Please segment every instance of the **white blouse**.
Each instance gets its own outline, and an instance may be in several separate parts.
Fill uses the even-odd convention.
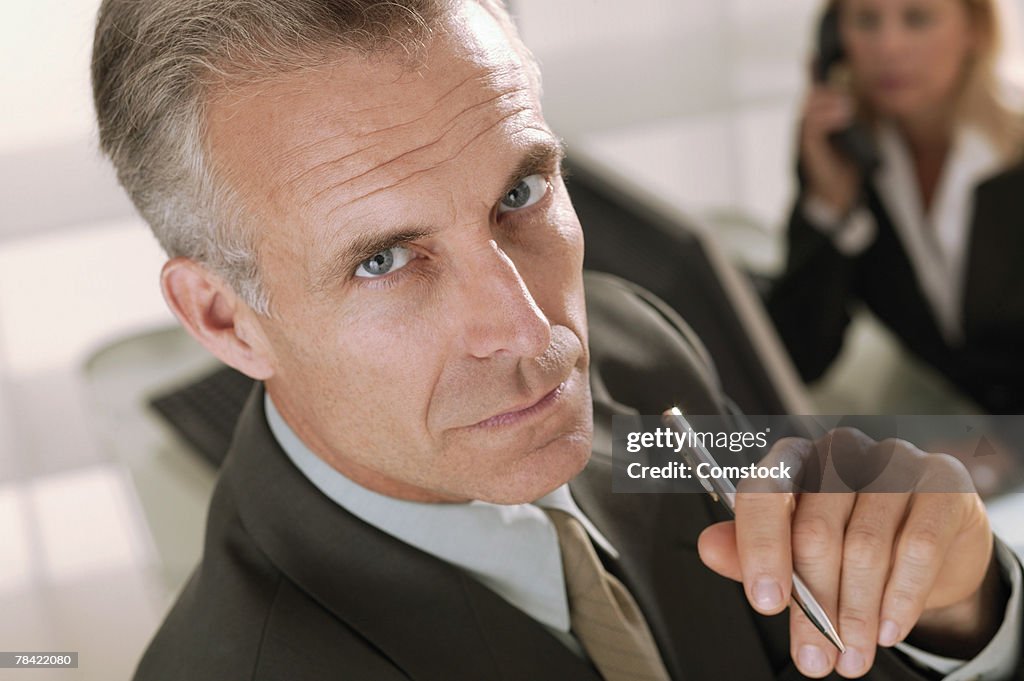
[[[926,213],[923,207],[910,152],[903,138],[892,125],[881,125],[877,137],[882,164],[873,179],[881,201],[889,215],[906,252],[919,284],[930,305],[947,344],[959,345],[963,338],[962,302],[969,235],[974,208],[974,191],[977,185],[1000,170],[1002,159],[989,138],[976,126],[963,126],[958,129],[938,183],[930,211]],[[858,206],[845,219],[830,206],[815,198],[808,198],[802,205],[803,213],[814,227],[832,237],[838,250],[848,256],[855,256],[871,245],[877,233],[876,221],[866,207]]]

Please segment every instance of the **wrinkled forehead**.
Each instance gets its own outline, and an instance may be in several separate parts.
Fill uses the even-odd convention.
[[[538,88],[526,63],[495,18],[475,2],[466,2],[440,26],[417,55],[398,53],[370,55],[347,53],[319,68],[295,72],[264,83],[225,92],[211,100],[207,115],[208,142],[217,172],[237,191],[260,202],[259,211],[283,215],[295,211],[321,219],[334,211],[352,205],[396,182],[456,159],[471,144],[489,133],[541,128]]]

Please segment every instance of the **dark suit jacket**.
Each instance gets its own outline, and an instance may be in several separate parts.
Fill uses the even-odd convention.
[[[853,258],[842,255],[833,246],[831,240],[809,224],[800,209],[802,197],[797,201],[788,226],[788,265],[769,296],[768,309],[803,379],[810,381],[820,376],[838,354],[853,306],[862,301],[902,342],[909,351],[937,369],[988,412],[997,414],[1024,413],[1024,282],[1024,210],[1020,209],[1024,188],[1024,163],[990,178],[974,188],[975,208],[969,237],[963,300],[964,343],[954,348],[945,342],[930,306],[917,281],[908,256],[876,189],[868,183],[864,202],[878,225],[875,243]]]
[[[136,681],[313,681],[483,681],[600,681],[595,671],[534,620],[460,570],[403,543],[352,516],[322,494],[293,466],[271,435],[265,419],[261,389],[257,388],[244,410],[211,503],[203,559],[139,664]],[[767,619],[752,612],[739,585],[717,576],[702,565],[695,550],[698,532],[722,515],[702,494],[612,494],[610,477],[611,415],[617,413],[657,413],[674,401],[693,413],[717,413],[722,408],[715,380],[702,359],[702,349],[671,309],[649,295],[607,275],[587,279],[595,411],[594,455],[590,464],[570,485],[576,502],[621,554],[620,560],[602,557],[635,596],[645,615],[674,680],[726,679],[747,681],[801,678],[789,660],[787,615]],[[878,680],[921,679],[894,652],[882,651],[869,678]]]

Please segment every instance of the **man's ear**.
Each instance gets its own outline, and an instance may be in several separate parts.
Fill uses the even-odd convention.
[[[161,287],[167,304],[190,334],[211,353],[226,364],[257,380],[265,380],[273,376],[275,363],[273,354],[256,314],[223,279],[199,263],[184,257],[176,257],[165,263],[161,275]]]

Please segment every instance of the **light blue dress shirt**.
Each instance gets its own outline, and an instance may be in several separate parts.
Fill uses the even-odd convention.
[[[381,495],[354,483],[313,453],[295,434],[280,415],[267,392],[265,396],[265,410],[271,432],[294,464],[322,493],[356,517],[406,543],[468,572],[501,597],[544,625],[577,654],[586,656],[570,630],[569,608],[556,529],[542,508],[555,508],[571,514],[583,524],[593,541],[615,557],[619,554],[576,505],[566,484],[531,504],[501,505],[478,501],[461,504],[432,504],[407,501]],[[997,540],[996,555],[1013,588],[1003,624],[989,645],[970,662],[937,656],[900,643],[897,647],[921,665],[947,675],[946,681],[999,681],[1010,677],[1019,657],[1021,570],[1009,549]]]

